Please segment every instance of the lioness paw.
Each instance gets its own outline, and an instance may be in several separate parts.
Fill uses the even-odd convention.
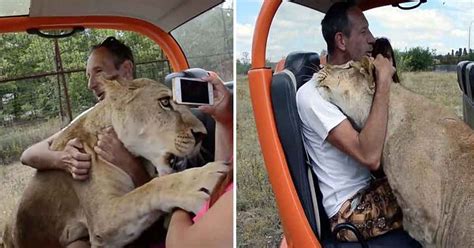
[[[230,170],[231,166],[227,163],[219,161],[206,164],[204,167],[189,169],[174,175],[180,175],[180,183],[177,190],[178,191],[177,196],[181,196],[178,201],[179,205],[177,206],[190,212],[197,213],[209,198],[216,186],[224,175]]]

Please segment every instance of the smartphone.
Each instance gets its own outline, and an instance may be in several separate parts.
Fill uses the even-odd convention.
[[[173,98],[178,104],[197,105],[213,105],[213,86],[209,82],[194,78],[178,77],[172,78],[172,86]]]

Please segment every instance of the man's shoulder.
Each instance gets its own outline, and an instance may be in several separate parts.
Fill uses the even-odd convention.
[[[313,105],[311,104],[317,103],[322,100],[323,100],[316,86],[316,77],[314,77],[300,87],[297,92],[296,97],[297,104],[301,105],[308,104]]]
[[[306,98],[305,96],[309,94],[313,91],[315,90],[315,81],[314,77],[312,78],[301,86],[297,91],[296,95],[297,99],[300,98]]]

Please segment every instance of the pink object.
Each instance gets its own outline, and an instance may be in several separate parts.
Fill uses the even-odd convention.
[[[194,223],[198,221],[202,216],[206,214],[209,209],[209,201],[207,201],[199,211],[193,219],[193,221]],[[233,189],[233,182],[231,182],[226,188],[224,192],[227,192]]]

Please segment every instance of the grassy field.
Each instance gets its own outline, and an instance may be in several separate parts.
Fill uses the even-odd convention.
[[[22,126],[4,127],[0,128],[0,166],[3,165],[18,161],[21,154],[27,147],[50,136],[56,132],[61,129],[61,122],[57,119],[53,119],[48,121],[37,124],[31,124]]]
[[[282,237],[282,231],[273,194],[270,187],[264,165],[256,133],[254,118],[249,95],[248,82],[247,77],[240,77],[236,80],[238,84],[237,111],[237,178],[238,182],[237,223],[237,243],[239,247],[278,247]],[[402,84],[413,91],[425,96],[440,104],[445,105],[458,115],[462,117],[461,92],[458,86],[455,73],[415,72],[407,72],[402,75]]]
[[[246,78],[239,77],[237,80],[237,149],[237,182],[238,186],[237,197],[237,240],[238,247],[276,247],[281,240],[282,232],[272,190],[271,189],[264,166],[263,160],[258,142],[248,88],[248,82]]]

